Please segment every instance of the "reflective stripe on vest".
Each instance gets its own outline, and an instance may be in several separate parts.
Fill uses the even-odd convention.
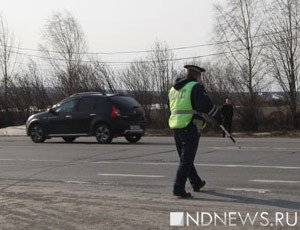
[[[191,102],[191,96],[192,88],[198,83],[193,81],[188,83],[182,88],[183,89],[177,90],[173,87],[170,89],[169,94],[169,99],[171,115],[169,119],[169,124],[170,128],[174,129],[177,128],[184,128],[191,122],[193,115],[193,114],[197,114],[197,111],[193,110]]]
[[[195,110],[179,110],[175,111],[171,111],[171,115],[182,114],[200,114]]]

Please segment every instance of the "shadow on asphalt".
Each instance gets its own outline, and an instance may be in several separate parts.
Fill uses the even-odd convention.
[[[200,193],[208,194],[209,195],[218,197],[223,199],[218,199],[200,198],[194,197],[190,200],[212,201],[228,203],[252,204],[259,205],[270,206],[283,208],[295,210],[299,210],[300,208],[300,202],[292,201],[277,199],[272,199],[268,200],[238,195],[229,194],[221,192],[218,192],[214,190],[204,190]]]

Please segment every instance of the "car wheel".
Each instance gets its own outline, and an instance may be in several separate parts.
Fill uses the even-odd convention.
[[[136,135],[129,135],[125,136],[125,139],[130,143],[136,143],[140,140],[142,136],[138,134]]]
[[[95,130],[95,136],[98,142],[102,144],[106,144],[111,143],[112,139],[113,139],[113,135],[111,130],[110,127],[105,124],[98,124]]]
[[[68,143],[72,143],[77,137],[74,137],[68,136],[66,137],[62,137],[63,140]]]
[[[46,139],[46,135],[44,130],[41,125],[37,124],[36,124],[32,126],[30,130],[30,136],[33,142],[38,143],[43,143]]]

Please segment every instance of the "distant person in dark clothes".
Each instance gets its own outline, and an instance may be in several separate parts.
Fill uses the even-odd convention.
[[[221,109],[224,118],[223,123],[223,125],[227,131],[231,134],[232,125],[233,111],[234,110],[230,100],[229,98],[226,98],[225,103],[222,108],[222,111]],[[224,131],[223,133],[223,137],[227,136],[226,135]]]

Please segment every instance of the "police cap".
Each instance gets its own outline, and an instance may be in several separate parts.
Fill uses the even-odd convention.
[[[185,65],[184,68],[189,69],[198,73],[201,73],[207,71],[205,69],[194,65]]]

